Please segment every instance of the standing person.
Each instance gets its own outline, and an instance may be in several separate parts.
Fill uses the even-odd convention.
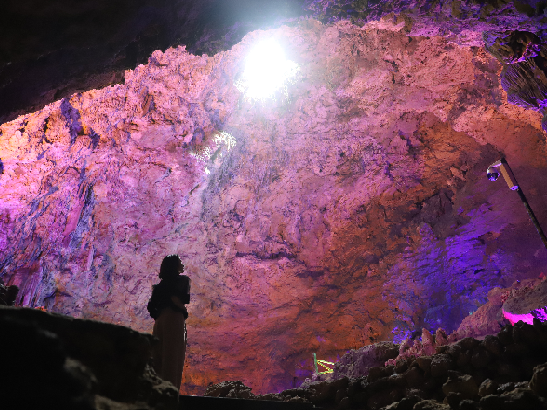
[[[180,389],[184,364],[187,339],[186,328],[186,321],[188,314],[185,304],[190,303],[190,288],[191,282],[187,275],[178,275],[184,272],[184,267],[178,255],[169,255],[164,258],[161,264],[159,275],[160,283],[153,286],[151,298],[147,306],[148,311],[155,322],[152,333],[160,340],[153,348],[153,364],[157,374],[163,379],[172,382],[176,388]]]

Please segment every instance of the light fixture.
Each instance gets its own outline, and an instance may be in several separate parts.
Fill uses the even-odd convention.
[[[547,249],[547,238],[542,229],[523,192],[506,160],[503,158],[488,166],[487,171],[487,178],[491,181],[496,181],[499,177],[501,173],[510,190],[516,191],[524,205],[530,218],[542,240],[543,244]]]

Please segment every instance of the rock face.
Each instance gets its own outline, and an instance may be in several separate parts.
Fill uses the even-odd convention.
[[[547,44],[543,43],[539,37],[532,33],[516,30],[511,32],[507,32],[497,37],[492,44],[487,45],[488,51],[505,65],[500,74],[502,88],[507,92],[507,97],[509,102],[516,105],[542,112],[544,116],[542,123],[543,129],[547,131],[547,85]]]
[[[504,316],[513,324],[521,320],[529,324],[532,324],[534,319],[538,319],[542,321],[547,321],[547,281],[543,281],[528,292],[525,298],[513,298],[506,301],[502,307]]]
[[[114,2],[106,1],[82,0],[77,4],[69,0],[52,0],[45,3],[39,0],[25,0],[25,2],[8,2],[4,4],[0,18],[0,124],[21,114],[41,109],[44,105],[76,93],[124,82],[124,71],[145,62],[154,50],[180,44],[186,45],[196,54],[208,53],[212,55],[218,51],[228,49],[247,33],[260,25],[277,23],[281,20],[296,17],[302,13],[302,1],[255,0],[248,2],[229,0],[122,0]]]
[[[82,320],[32,309],[0,306],[0,326],[2,330],[0,344],[3,354],[0,378],[3,393],[0,402],[6,408],[15,408],[104,409],[177,409],[177,391],[171,383],[162,381],[149,366],[151,354],[152,336],[136,332],[125,327],[88,320]]]
[[[0,274],[6,284],[19,286],[18,305],[39,306],[76,317],[118,322],[143,332],[152,329],[145,307],[164,255],[179,253],[193,282],[193,300],[189,306],[187,363],[183,379],[185,393],[202,393],[208,384],[230,379],[243,381],[257,393],[272,393],[295,385],[312,374],[312,353],[331,362],[347,351],[382,340],[402,341],[419,328],[455,330],[463,318],[483,304],[490,289],[540,274],[547,261],[547,254],[516,194],[484,177],[487,166],[501,157],[507,158],[541,224],[546,225],[547,211],[540,199],[547,194],[546,145],[539,113],[508,104],[498,78],[500,64],[481,47],[456,44],[440,36],[409,36],[402,17],[356,26],[344,21],[329,26],[310,19],[278,30],[252,32],[230,50],[211,57],[190,55],[183,47],[154,52],[147,63],[125,73],[125,84],[73,95],[0,126],[0,156],[4,170],[0,177]],[[248,101],[234,85],[241,75],[245,55],[256,41],[273,36],[284,46],[289,59],[300,65],[299,76],[272,100]]]
[[[368,376],[308,383],[302,388],[288,389],[275,395],[255,396],[240,382],[226,382],[210,387],[207,392],[215,396],[309,402],[324,409],[411,410],[437,409],[441,410],[458,409],[483,410],[506,409],[547,409],[546,389],[547,385],[547,352],[545,348],[547,337],[547,325],[536,322],[533,327],[520,321],[515,327],[507,326],[497,335],[490,335],[482,341],[471,338],[465,338],[453,344],[439,348],[432,355],[398,361],[395,366],[377,367],[371,368]]]
[[[343,377],[354,378],[365,376],[369,373],[370,368],[375,367],[382,366],[387,360],[395,358],[398,354],[399,350],[398,346],[389,342],[379,342],[372,345],[366,346],[360,349],[353,350],[345,354],[334,366],[332,375],[333,379],[339,379]]]
[[[18,290],[17,286],[14,285],[5,287],[3,281],[0,277],[0,305],[5,305],[9,306],[14,304],[17,297]]]
[[[137,64],[144,63],[153,50],[166,48],[173,45],[185,45],[195,55],[206,53],[210,56],[229,49],[252,30],[278,27],[285,22],[291,23],[311,15],[324,22],[346,20],[361,26],[367,22],[376,21],[383,17],[397,20],[411,36],[443,36],[459,44],[482,46],[482,33],[486,33],[487,44],[495,42],[503,31],[527,31],[544,41],[547,25],[544,2],[535,0],[478,2],[467,0],[433,2],[426,0],[382,1],[368,0],[246,0],[142,0],[113,2],[82,0],[77,5],[69,0],[52,0],[45,3],[39,0],[5,3],[0,19],[0,123],[13,119],[18,115],[41,109],[44,105],[72,94],[123,82],[125,69],[134,69]]]

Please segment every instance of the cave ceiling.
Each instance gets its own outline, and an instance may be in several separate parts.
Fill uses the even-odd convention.
[[[488,182],[485,168],[505,156],[543,227],[547,227],[546,135],[541,126],[546,103],[545,2],[524,2],[280,2],[265,8],[261,2],[141,2],[82,2],[81,9],[10,6],[19,29],[1,37],[0,92],[0,277],[20,288],[18,303],[82,318],[98,319],[150,332],[153,323],[145,308],[163,256],[179,253],[194,283],[188,321],[189,345],[182,390],[200,394],[210,382],[241,380],[261,394],[293,386],[312,373],[312,353],[332,361],[349,350],[382,340],[399,341],[420,328],[454,330],[465,317],[485,303],[488,290],[544,273],[547,253],[519,198],[503,181]],[[243,74],[245,57],[257,42],[274,37],[300,70],[272,99],[249,100],[237,85]],[[43,37],[24,27],[49,24],[56,23]]]

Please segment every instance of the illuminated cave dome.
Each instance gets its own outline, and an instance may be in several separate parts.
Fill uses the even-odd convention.
[[[201,395],[209,383],[238,379],[258,394],[299,386],[314,371],[313,357],[333,364],[348,351],[383,341],[401,341],[443,327],[448,335],[492,306],[493,328],[504,323],[501,298],[495,290],[547,274],[547,253],[516,192],[485,177],[488,166],[506,158],[540,223],[547,230],[547,144],[541,124],[547,102],[545,4],[536,1],[436,3],[420,0],[407,7],[401,2],[191,0],[187,1],[81,2],[32,0],[7,4],[0,27],[0,224],[0,276],[6,285],[20,288],[16,303],[81,318],[98,319],[149,333],[154,323],[145,309],[163,256],[179,254],[193,283],[188,323],[189,344],[182,392]],[[283,61],[273,43],[258,53],[260,81],[249,75],[251,51],[265,39],[274,39],[290,62],[278,67],[273,64]],[[264,94],[255,93],[253,83],[268,86]]]

